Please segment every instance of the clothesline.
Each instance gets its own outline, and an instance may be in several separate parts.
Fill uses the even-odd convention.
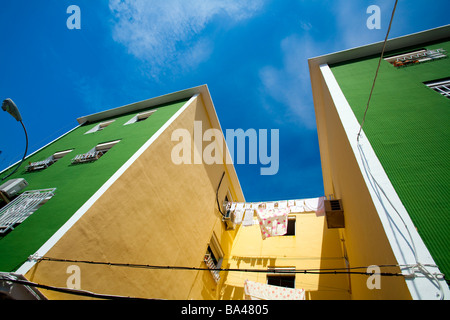
[[[253,202],[249,203],[237,202],[228,202],[226,205],[226,209],[233,222],[238,225],[241,224],[246,227],[253,225],[253,218],[256,212],[260,227],[263,239],[275,236],[281,236],[287,233],[288,215],[292,213],[314,212],[318,215],[323,215],[325,211],[324,206],[325,197],[314,198],[293,200],[287,200],[263,202]]]

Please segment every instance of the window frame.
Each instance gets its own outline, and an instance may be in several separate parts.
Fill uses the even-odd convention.
[[[220,280],[219,271],[214,269],[220,269],[222,265],[224,258],[224,253],[217,238],[214,232],[208,244],[204,257],[204,261],[206,265],[210,270],[212,276],[217,284]]]
[[[271,285],[279,287],[290,288],[295,289],[296,287],[296,274],[288,271],[295,271],[295,267],[269,267],[268,269],[269,273],[267,273],[266,278],[266,284]],[[283,279],[284,281],[288,280],[290,284],[294,285],[292,286],[282,285],[282,284]]]
[[[296,234],[296,218],[298,218],[294,215],[288,215],[288,219],[287,230],[286,234],[282,236],[295,236]],[[293,231],[293,235],[292,233]]]
[[[68,149],[63,151],[59,151],[55,153],[49,157],[43,160],[34,162],[30,162],[26,169],[27,172],[31,172],[40,171],[46,169],[68,154],[69,153],[73,151],[75,149]]]
[[[146,120],[155,113],[159,109],[154,109],[143,112],[142,112],[136,115],[124,124],[124,125],[128,125],[133,124],[139,122],[145,121]]]
[[[103,130],[117,120],[115,120],[114,118],[114,120],[110,120],[108,121],[102,122],[98,124],[86,132],[85,134],[88,134],[101,131]]]
[[[86,153],[76,155],[71,161],[72,164],[77,164],[91,162],[96,161],[111,149],[118,143],[122,140],[121,139],[117,139],[119,140],[116,140],[100,143],[96,145],[96,146]]]

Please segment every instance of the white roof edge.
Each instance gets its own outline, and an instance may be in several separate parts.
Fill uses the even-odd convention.
[[[450,24],[443,26],[395,38],[388,39],[386,46],[386,52],[400,49],[406,47],[412,46],[447,38],[450,38]],[[322,64],[332,64],[364,57],[381,53],[384,41],[378,42],[329,54],[328,54],[308,59],[310,65],[320,66]]]
[[[86,122],[95,122],[128,113],[134,112],[179,100],[188,99],[192,97],[193,95],[207,91],[207,84],[183,90],[160,96],[138,102],[133,103],[123,106],[107,110],[89,115],[83,116],[77,119],[78,123],[82,124]]]

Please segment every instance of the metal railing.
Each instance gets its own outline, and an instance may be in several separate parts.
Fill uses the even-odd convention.
[[[15,226],[21,223],[33,213],[34,213],[43,202],[49,199],[54,196],[55,188],[45,189],[29,191],[24,192],[9,203],[7,205],[0,209],[0,234],[4,234],[10,230],[14,229]]]
[[[81,163],[90,162],[98,160],[105,152],[106,151],[93,151],[84,154],[80,154],[74,157],[71,161],[72,164],[76,164]]]
[[[204,261],[207,266],[210,270],[210,272],[216,282],[219,282],[220,278],[219,270],[217,270],[217,267],[212,258],[210,254],[205,254],[204,259]]]
[[[46,159],[46,160],[30,163],[26,168],[27,171],[29,172],[41,170],[46,168],[53,164],[55,161],[52,159]]]

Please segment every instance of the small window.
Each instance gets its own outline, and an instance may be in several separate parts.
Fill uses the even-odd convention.
[[[56,188],[46,189],[27,191],[23,193],[7,204],[7,205],[0,209],[0,235],[8,232],[12,230],[26,219],[50,199],[54,196]]]
[[[140,113],[135,116],[123,125],[127,125],[132,124],[134,123],[143,121],[149,118],[151,115],[157,111],[157,109],[153,110],[151,110],[146,112]]]
[[[222,264],[224,255],[219,243],[215,235],[213,234],[204,257],[204,261],[207,266],[210,270],[211,274],[217,283],[220,279],[219,271],[214,269],[220,269]]]
[[[29,162],[29,164],[26,168],[26,171],[29,172],[37,171],[45,169],[59,160],[72,151],[74,149],[69,149],[71,150],[68,150],[57,152],[51,156],[44,160],[35,162]]]
[[[285,235],[283,236],[295,236],[296,222],[296,217],[294,216],[288,216],[288,220],[287,231]]]
[[[116,120],[110,120],[112,121],[103,122],[97,125],[85,133],[86,134],[92,133],[95,132],[101,131],[114,122]]]
[[[267,277],[267,284],[276,286],[281,287],[291,288],[295,288],[295,274],[282,274],[284,272],[294,271],[296,269],[294,268],[288,267],[290,268],[270,268],[268,269],[274,272],[280,272],[281,274],[268,274]]]
[[[107,152],[115,145],[119,142],[121,141],[119,140],[114,140],[116,141],[107,142],[99,144],[88,152],[83,154],[80,154],[76,156],[71,160],[72,164],[77,164],[81,163],[92,162],[97,160]]]
[[[71,150],[60,151],[53,154],[52,156],[55,161],[57,161],[62,158],[69,153],[73,151],[73,149],[69,149]]]
[[[425,82],[424,84],[428,86],[430,88],[437,92],[445,97],[450,99],[450,78],[446,78],[446,79],[437,80],[435,81]]]

